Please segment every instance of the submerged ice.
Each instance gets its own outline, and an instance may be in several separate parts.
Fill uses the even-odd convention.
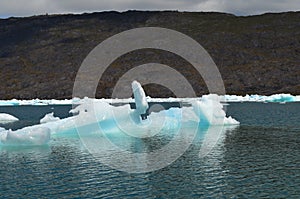
[[[78,134],[89,134],[99,130],[105,134],[117,134],[122,132],[132,136],[141,138],[153,136],[159,132],[175,132],[181,128],[218,125],[237,125],[240,123],[231,117],[227,117],[222,104],[222,97],[212,94],[203,96],[202,98],[189,99],[188,106],[184,106],[180,108],[176,107],[156,112],[152,112],[148,115],[145,114],[149,108],[148,101],[152,98],[147,97],[141,85],[137,81],[133,81],[132,87],[136,109],[132,109],[129,104],[121,105],[117,106],[106,101],[86,98],[77,101],[81,103],[70,111],[74,116],[63,119],[55,117],[53,113],[46,114],[45,117],[40,120],[40,124],[14,131],[10,130],[0,129],[0,141],[2,145],[40,145],[47,144],[52,136]]]

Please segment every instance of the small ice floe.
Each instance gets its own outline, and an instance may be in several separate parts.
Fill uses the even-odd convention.
[[[6,123],[11,123],[19,120],[19,119],[12,115],[5,113],[0,113],[0,123],[3,123],[1,124]]]
[[[58,117],[54,117],[54,113],[52,112],[53,113],[49,113],[44,116],[40,121],[41,124],[46,123],[58,121],[61,119]]]
[[[50,139],[50,129],[46,127],[25,127],[25,128],[14,131],[10,130],[12,129],[6,130],[2,128],[0,130],[0,145],[5,146],[35,146],[44,145],[48,143]]]

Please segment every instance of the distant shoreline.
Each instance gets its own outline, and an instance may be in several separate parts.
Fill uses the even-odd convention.
[[[226,93],[240,95],[245,95],[249,93],[256,93],[262,95],[270,95],[276,93],[290,93],[294,95],[300,95],[300,48],[300,28],[299,24],[300,12],[269,13],[251,16],[236,16],[231,14],[221,13],[162,11],[133,11],[121,12],[110,11],[106,12],[78,14],[46,15],[18,18],[14,17],[0,20],[0,66],[1,70],[0,99],[32,99],[36,98],[47,99],[59,99],[72,98],[73,86],[77,71],[84,59],[93,48],[106,39],[113,35],[129,29],[140,27],[162,27],[172,29],[184,33],[199,42],[211,56],[218,67],[224,81]],[[150,49],[130,53],[117,59],[106,72],[99,83],[96,98],[107,98],[111,96],[113,87],[123,73],[138,65],[152,62],[161,63],[171,66],[186,77],[193,87],[198,96],[209,93],[201,77],[197,76],[190,65],[183,59],[173,54]],[[162,87],[158,87],[154,85],[145,86],[146,93],[154,97],[164,97],[173,96],[171,92]]]

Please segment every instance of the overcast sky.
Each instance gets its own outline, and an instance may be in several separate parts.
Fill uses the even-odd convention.
[[[267,12],[300,11],[300,0],[0,0],[0,17],[4,18],[12,16],[28,16],[44,14],[81,13],[86,12],[105,11],[110,10],[123,11],[136,9],[137,10],[168,10],[191,11],[215,11],[231,13],[238,15],[248,15],[261,14]]]

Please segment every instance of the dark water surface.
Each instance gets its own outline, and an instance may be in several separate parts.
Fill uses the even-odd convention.
[[[143,174],[130,174],[112,169],[96,161],[82,145],[78,137],[53,137],[48,146],[20,148],[0,148],[0,198],[300,198],[300,103],[275,104],[253,103],[232,103],[227,108],[227,114],[232,116],[241,122],[240,128],[225,131],[218,144],[210,154],[203,159],[198,156],[201,145],[201,139],[196,139],[186,153],[172,164],[160,170]],[[67,117],[70,106],[24,106],[20,107],[0,107],[0,112],[11,113],[20,118],[20,122],[8,125],[0,125],[6,128],[16,128],[37,123],[44,114],[53,111],[57,116]]]

